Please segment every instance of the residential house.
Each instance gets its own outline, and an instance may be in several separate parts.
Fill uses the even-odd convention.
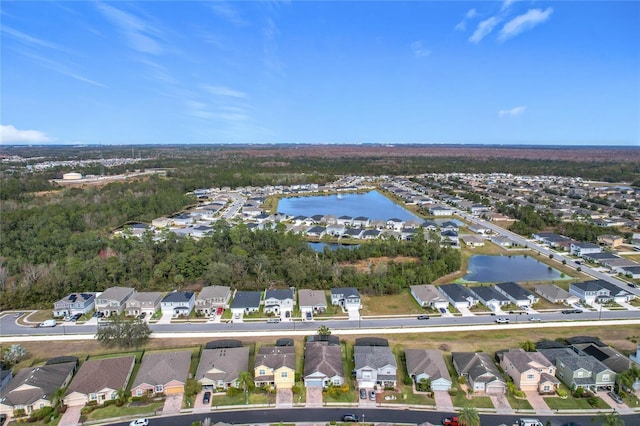
[[[13,373],[11,369],[7,368],[6,369],[4,365],[1,361],[0,364],[0,395],[2,391],[2,390],[6,388],[13,378]]]
[[[478,299],[465,287],[459,284],[446,284],[438,287],[438,289],[451,304],[451,305],[457,309],[460,308],[468,308],[474,306],[478,303]]]
[[[502,306],[508,305],[510,303],[510,299],[503,294],[499,292],[492,286],[478,286],[474,287],[469,287],[468,290],[484,305],[488,308],[495,312],[498,312]]]
[[[619,273],[621,273],[630,278],[635,279],[640,279],[640,265],[636,266],[628,266],[619,268]]]
[[[195,305],[195,296],[194,292],[184,291],[174,291],[168,294],[161,300],[161,308],[163,315],[171,314],[173,316],[189,316]]]
[[[558,304],[564,304],[571,305],[580,301],[579,297],[571,294],[565,290],[553,284],[550,285],[544,284],[534,286],[534,291],[547,300],[553,303]]]
[[[442,231],[440,235],[441,239],[441,246],[447,246],[455,248],[459,248],[460,246],[459,234],[455,231],[448,230],[446,231]]]
[[[327,234],[334,237],[340,237],[344,235],[347,229],[345,225],[343,224],[331,224],[333,225],[328,225],[326,228],[326,234]]]
[[[306,235],[310,237],[319,238],[323,237],[326,233],[326,227],[322,226],[313,226],[306,230]]]
[[[434,391],[448,391],[451,387],[452,381],[441,351],[433,349],[405,349],[405,354],[407,373],[413,380],[416,384],[420,383],[422,379],[431,381],[431,389]]]
[[[600,264],[609,260],[622,259],[621,257],[617,255],[610,252],[602,252],[598,253],[593,253],[583,254],[582,257],[585,260],[594,263]]]
[[[203,349],[196,373],[194,379],[201,383],[204,389],[214,390],[240,386],[239,379],[241,372],[249,371],[249,347],[233,347],[231,348]]]
[[[452,208],[441,206],[436,205],[429,208],[429,214],[435,216],[452,216],[454,211]]]
[[[379,346],[357,345],[354,348],[354,358],[356,378],[359,388],[372,388],[377,385],[383,387],[396,386],[397,382],[397,361],[389,346]]]
[[[398,218],[391,218],[386,221],[386,228],[394,230],[399,231],[404,227],[404,221]]]
[[[184,386],[189,375],[191,359],[191,351],[185,350],[181,351],[150,353],[145,353],[141,364],[131,388],[131,395],[139,397],[146,395],[162,394],[167,395],[180,394],[184,393]]]
[[[504,282],[495,284],[495,290],[504,295],[513,303],[522,308],[527,308],[539,301],[539,298],[533,294],[533,293],[514,282]]]
[[[126,315],[133,316],[137,316],[144,313],[150,316],[154,314],[160,307],[160,303],[163,297],[162,292],[136,292],[125,302]]]
[[[265,291],[264,304],[264,312],[282,316],[283,317],[290,318],[294,309],[295,301],[295,295],[294,288],[287,289],[271,289]]]
[[[512,379],[518,389],[524,391],[536,391],[541,394],[554,393],[560,382],[555,376],[556,368],[541,352],[527,352],[520,348],[509,350],[500,354],[500,366]]]
[[[580,351],[565,347],[566,348],[544,349],[539,349],[547,359],[556,365],[556,376],[566,385],[571,389],[579,387],[592,391],[613,389],[617,374],[595,358]]]
[[[506,383],[502,377],[502,375],[488,354],[483,352],[479,353],[467,352],[453,352],[452,357],[454,368],[458,375],[466,378],[468,387],[475,393],[494,394],[504,394],[506,389]]]
[[[599,303],[604,303],[612,300],[617,303],[623,302],[624,303],[628,302],[635,297],[633,294],[615,285],[603,280],[592,280],[588,281],[575,283],[570,283],[569,292],[588,304]]]
[[[364,234],[364,230],[360,228],[348,228],[343,232],[343,236],[349,238],[357,239],[361,239]]]
[[[306,343],[305,347],[304,362],[304,374],[303,376],[305,387],[328,387],[329,385],[340,386],[345,382],[343,367],[341,348],[340,344],[333,344],[329,341],[324,341],[319,340]]]
[[[298,302],[303,318],[305,318],[307,313],[313,314],[326,312],[327,308],[327,299],[324,290],[315,290],[303,289],[298,291]]]
[[[69,383],[77,366],[77,362],[64,363],[40,366],[38,367],[21,369],[16,375],[0,393],[0,414],[13,415],[14,411],[19,410],[24,410],[25,415],[29,415],[34,411],[49,406],[53,406],[54,400],[54,394],[57,389],[66,387]]]
[[[364,228],[368,227],[370,223],[370,219],[366,217],[362,216],[359,216],[354,218],[352,224],[356,227]]]
[[[60,300],[54,303],[54,308],[53,317],[59,317],[70,316],[76,314],[85,314],[94,309],[95,299],[96,293],[85,292],[87,293],[72,293]]]
[[[362,235],[362,239],[378,239],[381,233],[379,230],[375,229],[368,229],[364,231]]]
[[[337,222],[339,224],[341,224],[347,226],[351,226],[353,221],[353,219],[352,217],[347,215],[345,215],[338,217]]]
[[[352,309],[361,309],[361,298],[360,294],[357,289],[351,287],[346,288],[332,288],[330,291],[331,297],[331,301],[332,305],[337,305],[342,307],[347,310]]]
[[[623,237],[621,236],[609,234],[604,234],[606,235],[599,235],[597,238],[598,243],[614,248],[619,246],[623,244]]]
[[[515,244],[513,240],[512,240],[508,237],[500,235],[495,235],[490,237],[490,241],[495,244],[501,247],[510,247],[514,245]]]
[[[232,302],[230,306],[230,309],[233,315],[239,314],[241,315],[246,313],[259,312],[260,306],[262,299],[262,292],[256,291],[236,291]]]
[[[290,389],[295,383],[295,348],[292,346],[261,346],[255,357],[254,371],[255,383],[256,387],[271,386],[280,389]]]
[[[134,293],[134,288],[118,287],[110,287],[95,298],[95,310],[104,316],[107,317],[111,315],[118,315],[122,313],[125,307],[125,303]]]
[[[449,303],[437,289],[434,285],[412,285],[410,289],[411,294],[421,307],[426,308],[428,307],[436,310],[448,308]]]
[[[549,232],[539,232],[532,235],[533,238],[537,241],[550,246],[550,247],[557,248],[566,246],[570,246],[571,242],[572,242],[570,238],[564,236]]]
[[[628,370],[632,367],[632,363],[630,359],[611,347],[593,342],[588,342],[584,343],[578,343],[571,345],[575,350],[579,350],[585,354],[593,357],[618,374]]]
[[[231,297],[231,289],[227,286],[205,286],[199,293],[195,301],[195,310],[201,314],[208,315],[216,312],[217,308],[227,308]]]
[[[599,253],[602,252],[602,248],[595,244],[587,242],[573,242],[570,246],[570,254],[581,257],[585,254]]]
[[[481,247],[485,245],[485,240],[475,235],[464,235],[459,238],[465,243],[466,246],[470,248]]]
[[[68,406],[73,406],[84,405],[94,400],[98,405],[102,405],[105,401],[117,399],[119,390],[125,390],[129,380],[135,364],[135,356],[122,356],[120,357],[98,359],[90,359],[84,362],[73,380],[69,386],[64,397],[64,404]]]

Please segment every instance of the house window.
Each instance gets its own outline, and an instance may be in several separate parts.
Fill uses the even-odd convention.
[[[337,386],[339,386],[341,383],[339,378],[334,378],[333,380],[333,384]]]
[[[266,375],[266,371],[264,369],[260,369],[259,371],[259,375],[262,376]]]
[[[582,371],[578,371],[576,376],[579,378],[583,377],[583,373]]]
[[[603,374],[602,377],[602,381],[609,381],[610,379],[610,375],[608,374]]]
[[[529,380],[533,380],[535,376],[533,375],[535,374],[527,374],[526,379]]]
[[[545,392],[549,392],[551,390],[549,385],[545,385],[544,387],[543,385],[543,391]]]
[[[287,378],[288,376],[288,372],[284,371],[286,372],[281,372],[281,378]]]
[[[110,395],[110,399],[113,400],[115,400],[117,398],[117,394],[118,393],[114,392]]]
[[[143,395],[143,391],[141,389],[137,389],[136,392],[136,396],[141,397]]]
[[[92,401],[98,400],[97,399],[97,397],[95,393],[91,393],[89,396],[89,400]]]
[[[163,392],[163,385],[159,384],[161,385],[156,385],[155,388],[155,392],[158,393]]]

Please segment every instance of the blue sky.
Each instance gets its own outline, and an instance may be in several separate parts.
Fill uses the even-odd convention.
[[[498,2],[426,1],[183,2],[3,1],[1,5],[1,143],[120,144],[180,143],[474,143],[588,145],[640,145],[640,1],[523,1]]]

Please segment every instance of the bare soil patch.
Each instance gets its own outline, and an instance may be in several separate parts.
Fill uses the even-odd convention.
[[[398,263],[413,263],[418,262],[419,258],[411,257],[399,256],[391,258],[386,256],[381,257],[364,259],[356,262],[345,262],[340,264],[340,266],[345,267],[351,267],[355,269],[358,273],[364,273],[373,272],[376,267],[387,264],[391,262]]]

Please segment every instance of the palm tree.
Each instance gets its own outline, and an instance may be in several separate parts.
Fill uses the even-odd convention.
[[[254,384],[253,379],[251,375],[248,371],[243,371],[239,373],[238,381],[242,387],[245,394],[245,404],[248,404],[248,391],[253,385]]]
[[[316,333],[320,336],[327,336],[331,335],[331,330],[325,325],[321,325]]]
[[[63,404],[63,400],[65,393],[65,389],[63,388],[58,388],[53,392],[52,397],[52,401],[54,401],[54,407],[60,406]]]
[[[593,418],[592,422],[600,425],[607,426],[626,426],[624,421],[617,412],[612,412],[608,414],[603,414],[595,418]]]
[[[478,412],[476,408],[469,405],[465,405],[461,410],[458,416],[458,421],[460,425],[465,426],[481,426],[480,418]]]

